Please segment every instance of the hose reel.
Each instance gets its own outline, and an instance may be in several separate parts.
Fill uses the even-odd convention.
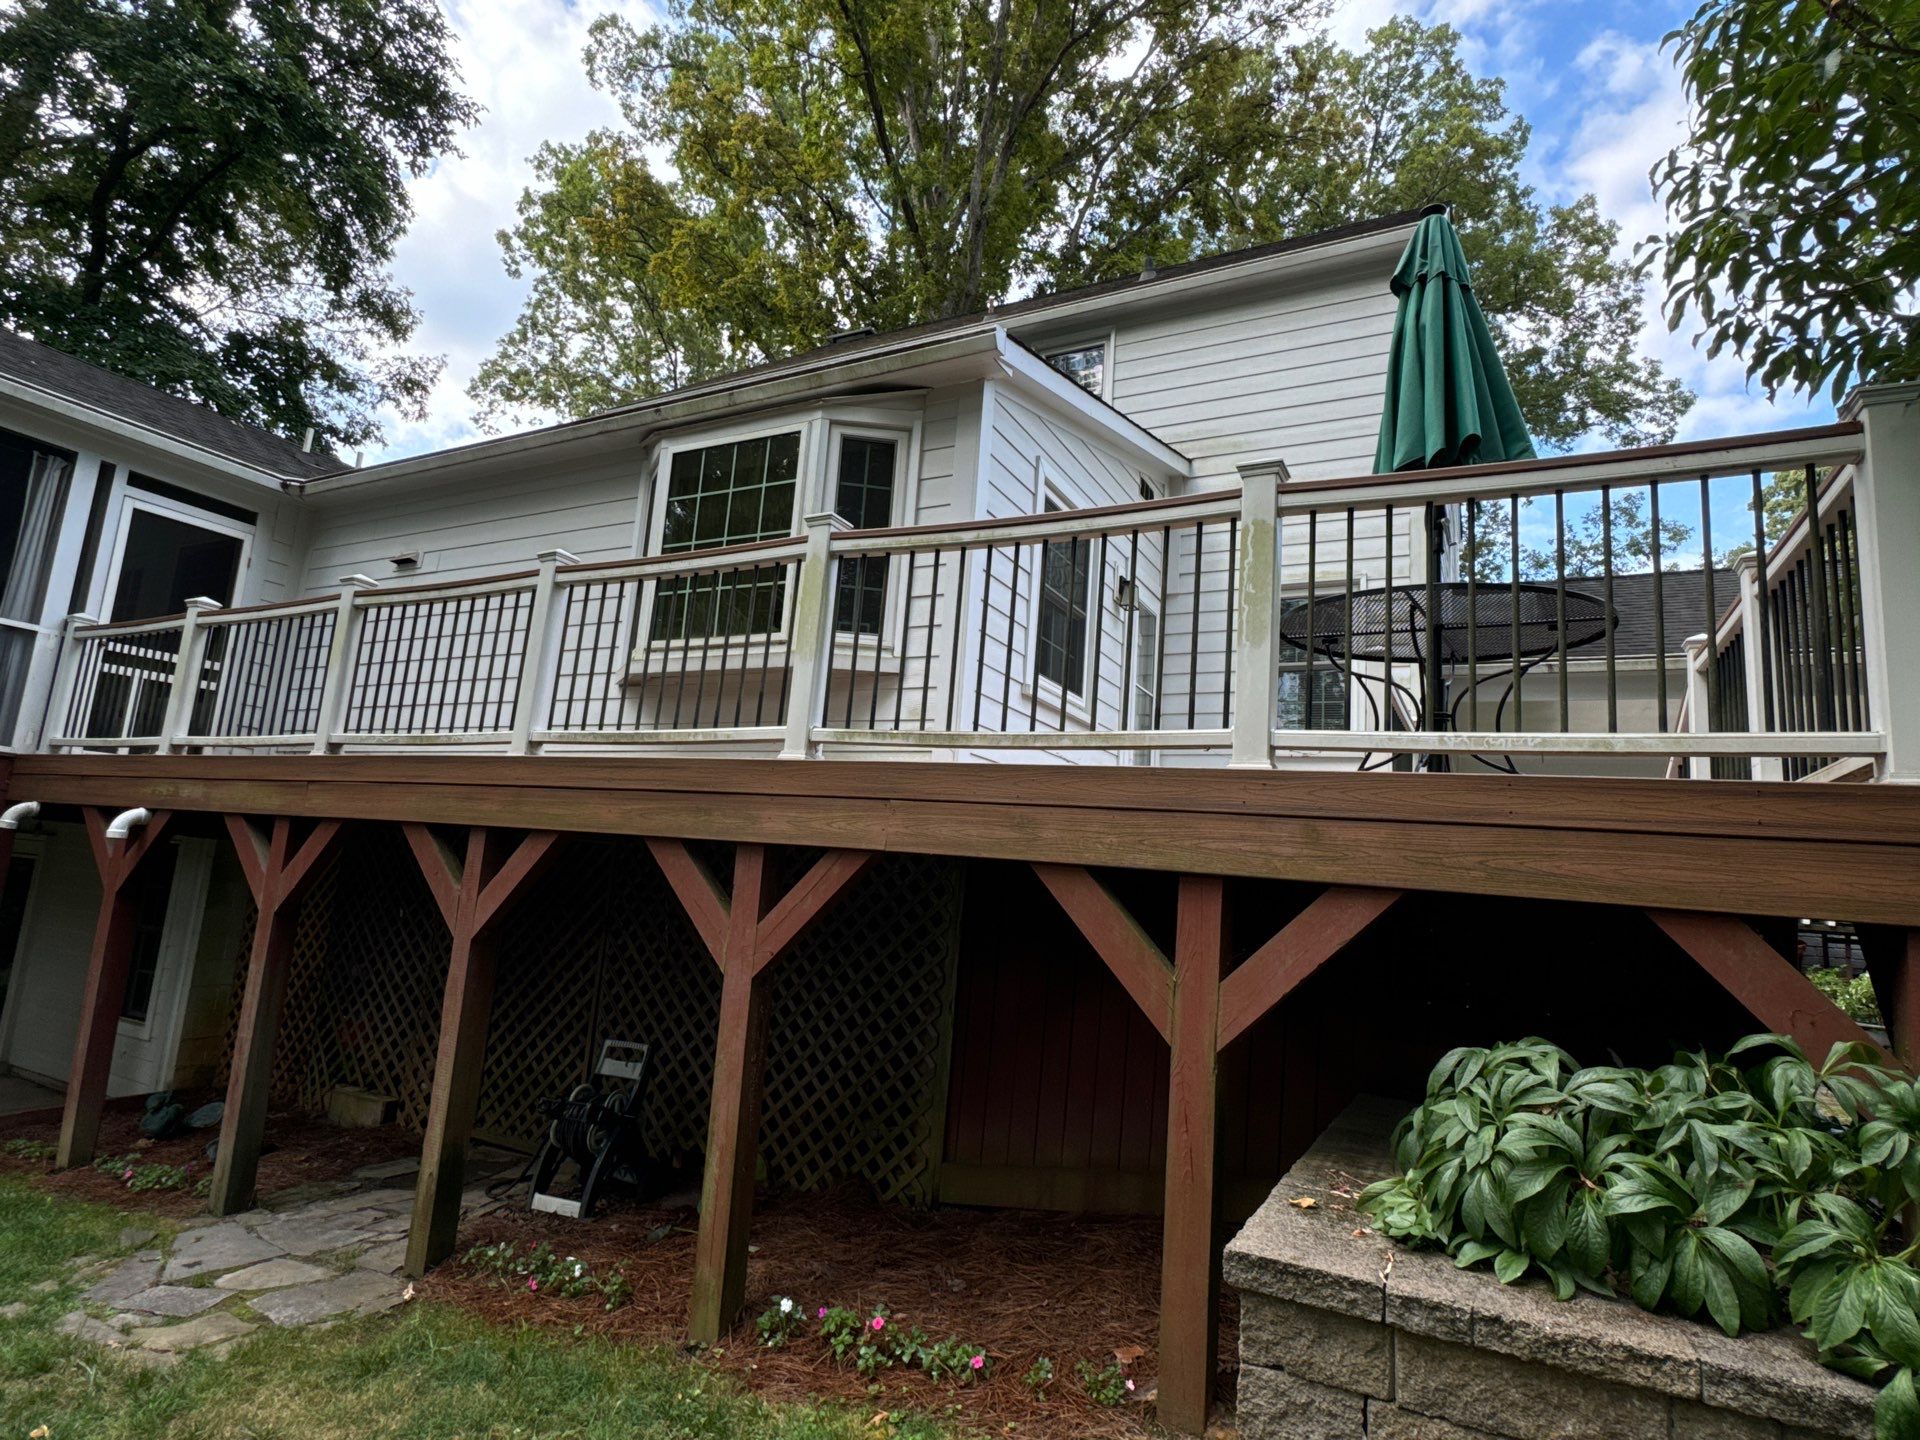
[[[643,1183],[649,1166],[638,1126],[647,1083],[649,1046],[642,1042],[606,1040],[590,1081],[574,1087],[566,1097],[543,1100],[536,1110],[549,1121],[548,1136],[536,1160],[530,1201],[531,1209],[572,1218],[589,1218],[603,1184],[612,1178],[637,1187]],[[574,1200],[554,1194],[552,1188],[561,1167],[570,1161],[579,1168],[582,1177],[579,1195]],[[603,1086],[602,1081],[623,1081],[625,1086]]]

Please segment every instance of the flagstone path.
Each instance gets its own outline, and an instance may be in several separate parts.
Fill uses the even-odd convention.
[[[81,1264],[82,1278],[92,1280],[78,1308],[58,1321],[59,1330],[119,1351],[138,1364],[166,1365],[192,1349],[220,1355],[263,1325],[306,1326],[383,1312],[407,1299],[408,1281],[400,1274],[413,1201],[411,1184],[418,1161],[404,1160],[362,1168],[346,1180],[301,1186],[271,1196],[257,1209],[227,1218],[193,1220],[168,1241],[140,1226],[123,1233],[121,1243],[143,1246],[128,1258]],[[469,1163],[471,1183],[462,1200],[462,1222],[499,1207],[484,1191],[491,1179],[520,1162],[488,1156]]]

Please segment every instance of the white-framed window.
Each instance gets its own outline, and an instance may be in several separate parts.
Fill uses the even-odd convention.
[[[879,427],[834,424],[829,448],[827,500],[833,512],[854,529],[875,529],[903,523],[911,433]],[[889,556],[866,556],[841,559],[835,572],[834,628],[837,635],[859,638],[883,636],[889,632],[894,601],[888,583],[891,568]]]
[[[1310,671],[1308,652],[1284,639],[1284,626],[1278,649],[1278,677],[1275,728],[1291,730],[1342,730],[1347,728],[1347,692],[1343,665],[1324,654],[1314,654]],[[1283,597],[1281,604],[1283,621],[1303,613],[1307,602],[1303,596]]]
[[[1037,571],[1033,661],[1036,680],[1054,685],[1063,697],[1083,698],[1085,693],[1092,597],[1093,546],[1089,540],[1076,536],[1042,542]],[[1043,513],[1064,512],[1068,507],[1050,495],[1043,503]]]
[[[1042,354],[1047,363],[1094,395],[1103,399],[1110,398],[1112,335],[1105,334],[1080,338],[1070,343],[1053,345],[1043,349]]]
[[[663,456],[663,486],[653,553],[672,556],[794,533],[803,430],[794,428],[674,449]],[[785,572],[773,570],[751,577],[688,576],[662,579],[655,590],[648,634],[656,643],[780,631],[785,619]]]
[[[1140,730],[1156,728],[1159,694],[1161,644],[1159,614],[1149,605],[1138,599],[1134,603],[1134,646],[1129,684],[1129,708],[1123,728]],[[1154,752],[1150,750],[1133,750],[1126,753],[1130,764],[1152,765]]]

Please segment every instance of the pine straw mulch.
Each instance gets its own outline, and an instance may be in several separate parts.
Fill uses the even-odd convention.
[[[1007,1210],[912,1211],[878,1204],[861,1193],[842,1191],[773,1200],[754,1216],[745,1315],[730,1344],[709,1352],[705,1362],[736,1375],[761,1395],[778,1400],[834,1400],[858,1407],[944,1415],[968,1429],[1044,1437],[1128,1440],[1162,1433],[1148,1419],[1155,1376],[1160,1225],[1154,1217],[1090,1217]],[[470,1269],[457,1259],[433,1272],[421,1292],[507,1323],[524,1322],[657,1345],[679,1345],[689,1304],[695,1217],[691,1208],[623,1208],[614,1200],[592,1223],[504,1208],[463,1228],[460,1248],[510,1241],[526,1249],[543,1241],[601,1272],[618,1263],[633,1286],[632,1303],[609,1313],[598,1300],[533,1294]],[[840,1305],[865,1314],[884,1304],[897,1325],[922,1327],[933,1340],[956,1335],[993,1356],[988,1380],[970,1387],[934,1383],[918,1370],[882,1370],[877,1395],[850,1365],[837,1365],[809,1326],[786,1347],[772,1350],[758,1344],[751,1322],[779,1296],[793,1297],[810,1319],[821,1306]],[[1131,1356],[1138,1401],[1108,1408],[1087,1399],[1074,1373],[1077,1360],[1107,1365],[1118,1353]],[[1052,1357],[1056,1378],[1045,1398],[1035,1396],[1022,1379],[1040,1355]],[[1237,1312],[1230,1300],[1222,1304],[1221,1356],[1236,1354]],[[1219,1387],[1230,1400],[1234,1375],[1223,1369]]]
[[[27,1175],[41,1188],[67,1197],[180,1219],[203,1212],[206,1203],[193,1186],[212,1170],[205,1151],[219,1129],[189,1130],[168,1140],[150,1141],[139,1132],[140,1110],[108,1110],[103,1117],[95,1153],[101,1157],[137,1154],[142,1162],[190,1168],[187,1185],[175,1190],[129,1191],[119,1173],[105,1174],[90,1165],[52,1174],[49,1160],[29,1160],[0,1152],[0,1174]],[[264,1198],[297,1186],[347,1178],[357,1168],[419,1154],[419,1137],[394,1126],[375,1128],[341,1128],[302,1113],[270,1113],[266,1129],[266,1151],[259,1161],[257,1192]],[[56,1144],[61,1124],[55,1119],[20,1125],[0,1116],[0,1142],[18,1138]],[[182,1097],[190,1110],[213,1096]]]

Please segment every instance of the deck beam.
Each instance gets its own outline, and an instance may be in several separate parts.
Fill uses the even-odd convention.
[[[131,881],[171,828],[172,815],[165,810],[151,815],[137,832],[122,840],[106,835],[111,815],[88,806],[83,815],[102,890],[66,1091],[54,1167],[64,1170],[93,1160],[127,986],[137,915],[137,896]]]
[[[559,836],[536,830],[509,849],[504,832],[476,825],[466,832],[464,854],[458,855],[424,824],[406,824],[405,836],[450,932],[451,946],[428,1113],[404,1269],[417,1278],[452,1252],[456,1241],[467,1150],[477,1109],[496,970],[495,926],[516,899],[523,896],[556,852]]]
[[[294,846],[292,820],[277,816],[266,835],[247,817],[224,817],[257,912],[229,1070],[229,1079],[209,1193],[209,1210],[220,1217],[252,1208],[269,1101],[272,1067],[291,965],[300,901],[326,856],[334,850],[343,828],[339,821],[321,820],[300,845]]]

